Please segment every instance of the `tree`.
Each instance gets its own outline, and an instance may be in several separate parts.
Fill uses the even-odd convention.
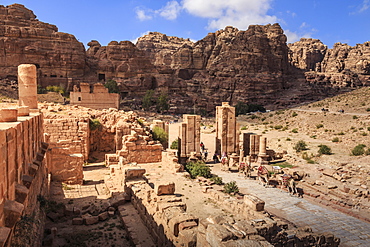
[[[318,146],[319,148],[318,152],[321,156],[322,154],[331,155],[332,153],[331,148],[326,145],[320,145]]]
[[[153,139],[159,141],[164,147],[168,142],[168,134],[164,129],[157,126],[155,126],[152,131]]]
[[[178,149],[178,141],[180,140],[176,139],[171,143],[171,144],[170,148],[173,149]]]
[[[355,148],[353,148],[351,152],[353,154],[351,155],[358,156],[363,155],[365,153],[365,149],[366,145],[362,144],[357,145]]]
[[[142,100],[142,106],[144,109],[145,110],[149,110],[150,107],[154,105],[153,97],[154,93],[154,91],[152,90],[148,90],[145,95]]]
[[[108,87],[108,92],[111,93],[117,93],[121,92],[119,90],[119,88],[116,81],[115,80],[111,80],[111,79],[107,81],[104,85],[107,89]]]
[[[301,140],[297,142],[293,148],[294,150],[295,148],[296,152],[301,152],[299,151],[307,150],[307,144],[302,140]]]
[[[168,99],[168,95],[166,93],[162,92],[158,98],[157,100],[157,104],[156,106],[157,110],[161,112],[166,111],[169,109]]]

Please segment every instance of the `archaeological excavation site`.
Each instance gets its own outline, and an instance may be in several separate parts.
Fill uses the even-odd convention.
[[[111,41],[106,47],[92,39],[88,49],[71,34],[59,32],[55,25],[39,21],[33,11],[20,4],[0,7],[0,247],[36,247],[41,246],[64,247],[90,246],[115,247],[135,246],[139,247],[174,246],[201,247],[239,247],[370,246],[370,41],[353,47],[337,42],[331,50],[319,40],[306,38],[288,45],[280,24],[252,25],[245,32],[229,26],[196,42],[155,32],[140,37],[135,45],[129,41]]]

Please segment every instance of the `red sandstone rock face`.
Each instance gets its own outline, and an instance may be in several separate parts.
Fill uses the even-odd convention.
[[[39,76],[41,83],[46,84],[60,83],[67,84],[67,78],[74,78],[84,76],[85,64],[85,50],[83,44],[77,41],[73,35],[59,32],[57,26],[46,23],[40,22],[36,17],[32,11],[19,4],[15,4],[5,7],[0,5],[0,77],[17,76],[17,65],[24,63],[32,63],[36,64],[40,67]]]
[[[80,81],[96,82],[100,80],[114,79],[118,82],[121,91],[133,97],[141,97],[148,89],[156,89],[157,94],[162,91],[168,92],[173,113],[213,111],[222,101],[229,101],[232,105],[239,101],[269,105],[287,105],[307,100],[315,100],[311,96],[328,95],[328,89],[320,90],[324,87],[341,87],[370,85],[370,41],[353,47],[338,43],[330,50],[317,39],[303,39],[287,47],[285,35],[279,24],[269,25],[252,25],[244,32],[230,26],[209,35],[195,43],[188,39],[184,39],[153,32],[140,38],[136,46],[128,41],[112,41],[106,46],[101,46],[98,41],[90,41],[86,52],[83,45],[72,35],[59,32],[56,26],[38,21],[32,11],[19,4],[14,4],[7,7],[0,6],[0,78],[16,79],[17,66],[22,63],[34,63],[38,65],[39,81],[43,86],[54,84],[71,87],[73,83]]]
[[[300,41],[290,44],[289,45],[289,58],[291,65],[300,69],[307,71],[311,70],[316,71],[316,66],[320,66],[316,63],[321,63],[325,55],[327,50],[327,46],[323,44],[320,40],[316,39],[306,38],[301,38]]]
[[[363,44],[357,44],[354,48],[346,44],[336,43],[332,49],[329,49],[318,40],[316,39],[306,39],[302,38],[300,41],[289,45],[290,51],[289,56],[290,64],[304,71],[311,71],[306,73],[306,81],[312,84],[317,84],[332,87],[353,87],[366,85],[370,85],[370,42],[366,42]]]

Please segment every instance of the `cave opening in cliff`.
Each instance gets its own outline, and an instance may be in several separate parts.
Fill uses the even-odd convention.
[[[105,74],[99,73],[98,76],[98,80],[101,81],[105,81]]]

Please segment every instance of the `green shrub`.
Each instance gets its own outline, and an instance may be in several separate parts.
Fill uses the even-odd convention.
[[[301,140],[297,142],[293,148],[297,152],[303,151],[308,149],[307,146],[307,144],[302,140]]]
[[[142,106],[144,109],[145,110],[149,110],[150,107],[154,105],[155,101],[154,103],[154,97],[153,99],[154,94],[154,90],[148,90],[145,95],[142,100]]]
[[[239,189],[235,181],[231,181],[231,182],[225,184],[224,187],[224,192],[228,194],[234,193],[238,193],[239,191]]]
[[[178,139],[175,139],[171,144],[170,148],[173,149],[178,149]]]
[[[152,133],[153,139],[158,141],[163,145],[165,145],[168,141],[168,134],[164,129],[157,126],[155,126],[152,131]]]
[[[344,135],[346,134],[342,131],[338,133],[336,134],[338,135]]]
[[[295,127],[292,131],[292,133],[298,133],[298,129],[296,128]]]
[[[357,119],[359,118],[355,115],[354,114],[353,119]]]
[[[306,160],[308,164],[315,164],[315,161],[311,159],[307,159],[309,160]]]
[[[283,126],[281,125],[277,125],[273,127],[275,128],[274,129],[278,130],[283,128]]]
[[[295,112],[293,112],[292,115],[292,117],[296,117],[298,114]]]
[[[369,135],[365,132],[362,132],[361,134],[362,136],[366,136]]]
[[[365,110],[369,112],[370,110],[370,108],[368,108]]]
[[[370,131],[370,127],[367,127],[367,130]]]
[[[100,119],[92,119],[91,121],[91,118],[89,123],[90,127],[90,130],[93,131],[101,128],[102,125],[101,124],[99,120]]]
[[[355,148],[352,149],[351,154],[355,156],[359,156],[364,154],[365,153],[365,149],[366,145],[362,144],[357,145]]]
[[[169,101],[168,95],[166,93],[162,92],[158,98],[157,101],[156,109],[161,112],[166,111],[169,109],[169,105],[168,101]]]
[[[322,124],[317,124],[316,127],[317,129],[322,128],[325,126]]]
[[[205,177],[206,178],[210,178],[212,177],[211,173],[211,169],[202,161],[199,161],[195,162],[188,162],[185,166],[185,168],[189,173],[191,177],[191,178],[195,178],[199,176]]]
[[[222,178],[216,175],[214,175],[209,179],[217,185],[222,185],[223,183]]]
[[[287,137],[289,138],[286,138],[286,141],[291,141],[291,138]]]
[[[340,142],[340,139],[338,137],[334,137],[332,140],[332,142]]]
[[[365,155],[370,155],[370,148],[368,148],[365,153]]]
[[[247,130],[247,128],[248,127],[245,126],[241,127],[241,130]]]
[[[322,154],[331,155],[332,153],[331,148],[326,145],[320,145],[318,146],[319,148],[318,152],[321,156]]]
[[[59,93],[63,95],[65,92],[65,91],[62,87],[58,86],[47,86],[46,89],[47,92],[55,92]]]
[[[111,80],[111,79],[107,81],[104,85],[107,89],[108,87],[108,92],[111,93],[119,93],[119,88],[116,81],[115,80]]]
[[[141,127],[144,127],[144,121],[141,119],[137,119],[137,121]]]

